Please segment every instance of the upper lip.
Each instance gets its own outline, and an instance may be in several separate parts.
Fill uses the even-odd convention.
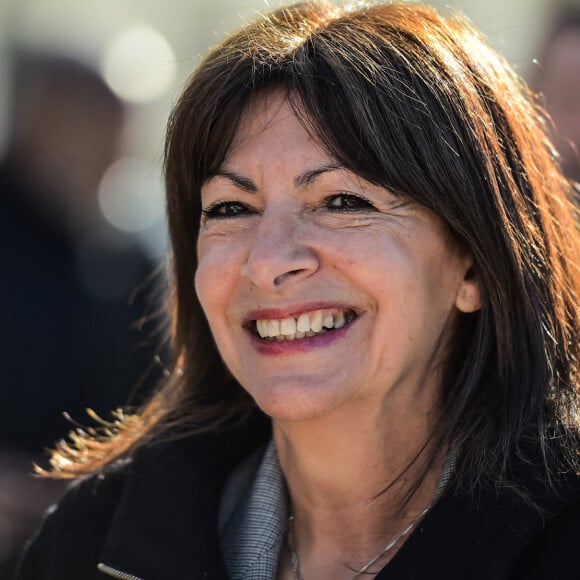
[[[294,317],[295,318],[299,317],[302,313],[318,310],[330,309],[351,310],[358,314],[360,313],[360,309],[348,304],[332,302],[312,302],[299,305],[282,307],[260,307],[249,311],[245,314],[243,325],[256,320],[265,319],[281,319]]]

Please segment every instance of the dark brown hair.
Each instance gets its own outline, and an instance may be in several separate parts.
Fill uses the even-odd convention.
[[[224,160],[245,109],[258,91],[282,86],[301,121],[341,164],[368,180],[421,203],[443,218],[456,238],[474,258],[474,271],[485,293],[480,311],[462,315],[442,382],[441,421],[427,449],[427,463],[451,440],[460,450],[457,479],[471,487],[483,479],[503,483],[509,482],[510,457],[515,453],[525,457],[529,445],[540,451],[539,474],[550,480],[559,450],[568,450],[562,462],[572,467],[580,417],[578,378],[579,344],[579,312],[578,235],[567,196],[569,187],[560,172],[540,114],[525,87],[506,64],[460,19],[445,19],[429,8],[405,3],[342,9],[326,3],[303,3],[275,11],[238,31],[212,50],[191,77],[169,121],[165,159],[168,215],[173,251],[173,362],[169,379],[139,414],[109,425],[117,434],[111,439],[83,438],[84,454],[68,445],[52,458],[60,472],[76,474],[95,469],[151,439],[199,430],[212,430],[245,416],[255,404],[232,378],[220,358],[194,290],[201,185]]]

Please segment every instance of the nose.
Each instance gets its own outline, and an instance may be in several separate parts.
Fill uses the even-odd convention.
[[[248,278],[255,286],[267,291],[278,291],[305,279],[318,270],[319,266],[319,261],[316,253],[308,242],[307,226],[303,223],[303,218],[287,208],[267,208],[260,218],[260,222],[251,239],[251,243],[246,260],[242,267],[242,275]]]

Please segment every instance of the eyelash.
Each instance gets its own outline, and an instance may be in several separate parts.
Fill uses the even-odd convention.
[[[333,211],[344,212],[349,212],[366,211],[375,209],[372,203],[363,197],[352,193],[339,193],[325,198],[325,207]],[[333,204],[331,203],[339,198],[344,200],[348,200],[348,205],[340,206],[331,205]]]
[[[230,219],[242,215],[246,215],[254,212],[248,209],[243,203],[235,201],[221,201],[213,204],[202,210],[202,218],[204,221],[208,219]],[[239,210],[235,213],[227,213],[233,206],[237,206]],[[222,214],[221,210],[225,210]],[[243,211],[239,211],[240,208]]]
[[[359,195],[348,193],[338,193],[324,198],[324,208],[337,212],[352,213],[360,211],[366,211],[375,209],[375,207],[366,199]],[[236,201],[219,201],[201,210],[203,221],[210,219],[229,219],[241,216],[250,215],[257,212],[251,209],[243,203]],[[347,205],[332,205],[337,199],[348,200]],[[234,213],[229,213],[235,207],[236,209]]]

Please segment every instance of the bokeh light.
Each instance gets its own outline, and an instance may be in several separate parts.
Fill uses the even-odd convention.
[[[129,232],[138,232],[154,225],[164,214],[162,179],[160,173],[153,168],[149,162],[138,158],[126,157],[117,161],[108,168],[101,181],[99,188],[99,205],[102,213],[106,220],[117,229]]]
[[[157,30],[147,25],[135,25],[118,34],[108,46],[105,51],[102,63],[102,73],[105,79],[114,91],[122,98],[135,103],[145,103],[156,99],[166,93],[173,84],[177,69],[175,55],[167,39]]]

